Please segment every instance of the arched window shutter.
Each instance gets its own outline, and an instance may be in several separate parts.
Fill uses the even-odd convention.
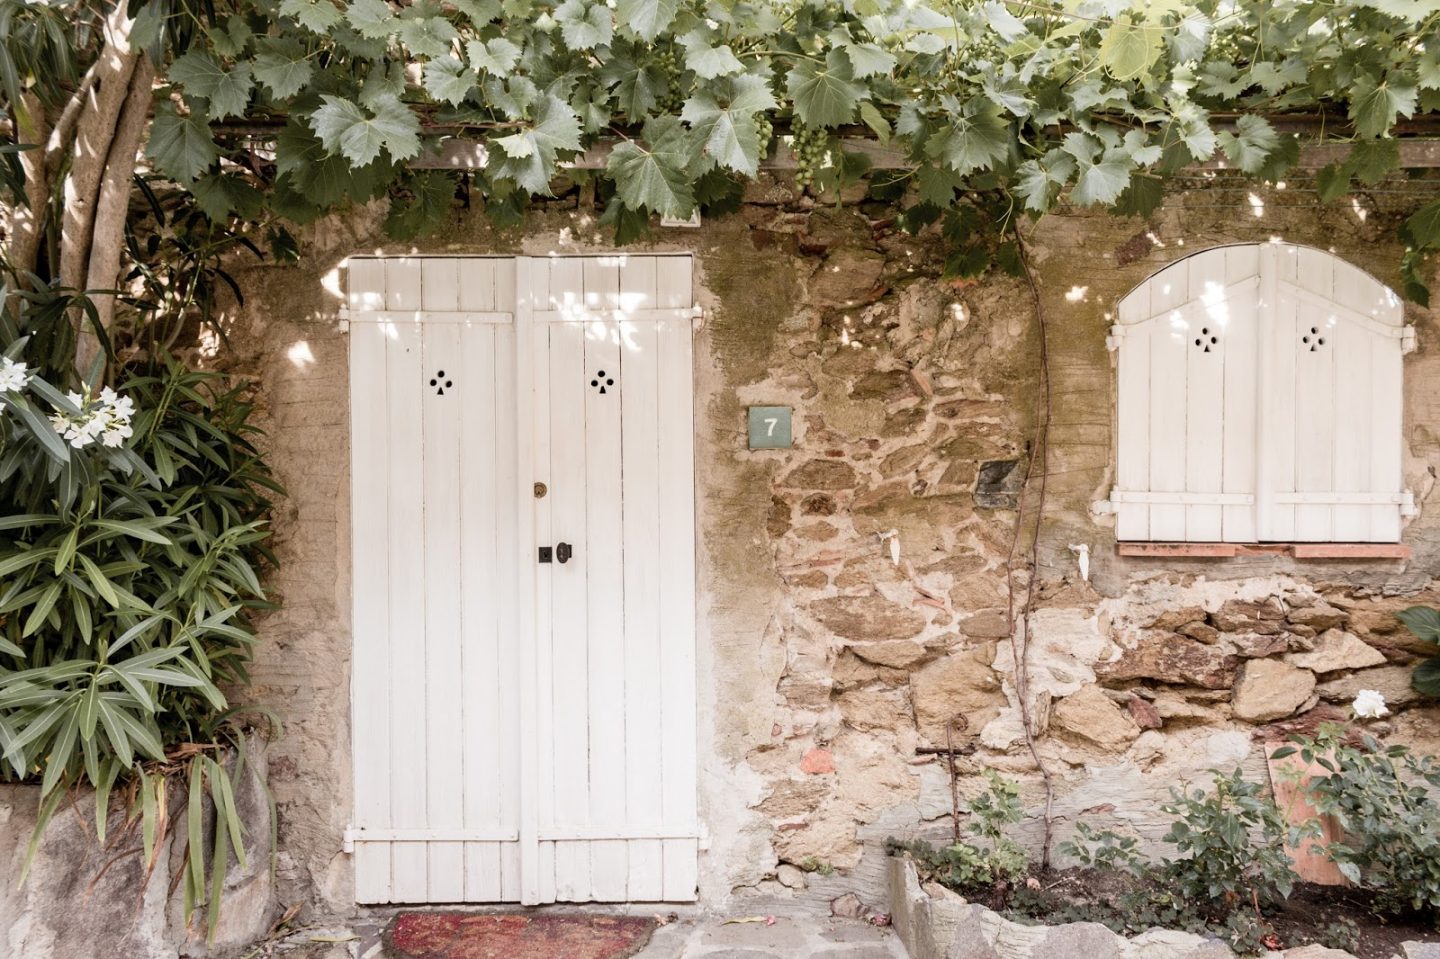
[[[1322,251],[1282,244],[1219,247],[1180,260],[1150,278],[1121,301],[1109,343],[1118,350],[1117,481],[1111,500],[1119,540],[1211,542],[1300,541],[1395,542],[1410,495],[1401,488],[1401,354],[1410,337],[1397,296],[1363,272]]]

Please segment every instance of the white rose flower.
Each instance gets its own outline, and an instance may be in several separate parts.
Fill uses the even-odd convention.
[[[1382,717],[1389,714],[1384,697],[1378,690],[1362,689],[1357,694],[1352,704],[1352,709],[1357,717],[1370,719]]]
[[[30,377],[27,364],[13,361],[7,357],[0,357],[0,392],[18,392],[26,386]]]

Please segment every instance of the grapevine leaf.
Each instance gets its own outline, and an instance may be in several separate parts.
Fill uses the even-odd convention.
[[[300,44],[292,39],[268,38],[259,42],[259,51],[254,60],[254,75],[256,80],[269,90],[270,94],[277,99],[287,99],[294,96],[309,83],[312,71],[311,62],[305,55]]]
[[[441,171],[422,171],[409,174],[401,184],[407,194],[393,203],[385,225],[387,233],[402,241],[432,232],[444,223],[450,214],[455,196],[456,185],[451,175]]]
[[[345,20],[363,37],[379,40],[388,39],[396,30],[397,20],[389,4],[382,0],[353,0],[346,11]]]
[[[891,139],[892,131],[889,122],[875,105],[869,101],[861,101],[859,108],[861,119],[878,138],[883,143]]]
[[[962,185],[963,180],[961,176],[946,166],[938,164],[924,164],[919,170],[917,177],[918,195],[922,201],[940,207],[948,207],[954,202],[955,190]]]
[[[312,33],[326,35],[345,20],[345,13],[328,0],[282,0],[279,11],[282,16],[292,17],[304,28]]]
[[[455,57],[449,55],[426,62],[423,73],[425,89],[434,100],[448,102],[453,105],[461,103],[476,86],[478,79],[476,74]]]
[[[219,119],[244,113],[253,85],[250,63],[240,62],[228,70],[206,51],[192,50],[178,58],[171,64],[169,77],[172,82],[181,84],[189,95],[204,98],[209,102],[211,119]]]
[[[1112,207],[1113,212],[1122,216],[1133,216],[1147,218],[1163,204],[1164,191],[1162,181],[1153,175],[1132,177],[1128,185]]]
[[[648,42],[654,41],[673,21],[678,11],[678,0],[619,0],[617,7],[617,15],[621,25],[639,38]]]
[[[521,48],[503,37],[497,37],[487,41],[473,40],[468,43],[466,49],[471,65],[476,69],[498,76],[504,76],[512,70],[518,61],[521,54]]]
[[[1416,246],[1422,248],[1440,248],[1440,200],[1435,200],[1421,208],[1407,219],[1404,225],[1405,236]]]
[[[363,108],[345,98],[328,95],[321,96],[325,104],[312,115],[310,122],[326,149],[342,155],[355,166],[365,166],[375,160],[383,149],[395,160],[409,159],[420,153],[419,121],[411,111],[395,97],[389,94],[375,98],[369,116]]]
[[[628,208],[649,210],[682,218],[689,217],[693,210],[695,201],[686,166],[690,151],[689,136],[679,121],[673,117],[654,117],[645,123],[642,133],[645,146],[630,140],[615,146],[607,162],[606,172],[616,185],[617,194]]]
[[[1440,4],[1433,0],[1359,0],[1357,5],[1370,8],[1390,16],[1404,20],[1413,25],[1418,25],[1427,17],[1440,11]]]
[[[1409,117],[1413,114],[1417,99],[1417,87],[1400,84],[1389,80],[1378,83],[1367,77],[1356,84],[1349,103],[1349,117],[1354,123],[1357,134],[1363,137],[1376,137],[1385,134],[1394,124],[1398,115]]]
[[[399,19],[399,38],[413,55],[431,58],[437,58],[451,54],[454,40],[459,36],[457,30],[447,19],[438,15],[426,15],[426,7],[419,3],[408,8]]]
[[[195,181],[191,188],[198,206],[212,221],[223,222],[234,212],[244,219],[252,219],[260,214],[263,203],[263,195],[240,177],[227,174],[206,174]]]
[[[1160,25],[1146,22],[1136,22],[1128,12],[1115,18],[1111,26],[1104,31],[1099,49],[1099,60],[1114,79],[1124,82],[1135,79],[1150,69],[1161,53],[1164,30]]]
[[[1220,147],[1229,159],[1247,173],[1256,174],[1264,165],[1267,157],[1279,144],[1279,138],[1272,125],[1265,118],[1253,115],[1245,115],[1236,120],[1236,132],[1225,131],[1219,134],[1217,138]]]
[[[561,32],[567,46],[573,50],[582,51],[609,44],[613,35],[612,13],[604,3],[587,4],[584,0],[565,0],[555,10],[553,15],[556,22],[560,24]]]
[[[897,62],[896,57],[876,44],[870,43],[849,43],[843,48],[850,61],[854,78],[860,79],[872,76],[889,74]]]
[[[1167,39],[1172,58],[1177,63],[1184,63],[1200,59],[1205,53],[1213,26],[1213,21],[1203,13],[1197,10],[1187,11],[1174,30],[1167,33]]]
[[[646,63],[638,63],[630,58],[617,56],[607,63],[601,70],[601,78],[613,92],[621,111],[628,117],[637,121],[647,115],[659,102],[659,96],[668,89],[668,80],[660,70]]]
[[[456,9],[466,16],[474,26],[482,27],[504,15],[504,8],[499,0],[451,0]]]
[[[969,105],[962,116],[952,120],[948,130],[943,130],[927,144],[927,151],[933,158],[941,160],[963,177],[977,170],[989,169],[1006,156],[1009,148],[1009,127],[994,104],[984,100],[976,100]]]
[[[728,104],[723,107],[711,92],[698,92],[685,103],[681,117],[695,132],[705,154],[724,167],[751,176],[757,173],[760,147],[758,129],[754,116],[757,111],[773,109],[778,105],[764,79],[753,75],[742,75],[731,83]]]
[[[838,126],[852,122],[859,100],[870,98],[870,92],[864,85],[854,82],[851,63],[842,50],[833,49],[828,53],[824,66],[812,60],[801,60],[787,75],[787,89],[794,103],[795,112],[807,126],[819,128]]]
[[[1337,164],[1330,164],[1316,172],[1316,183],[1318,195],[1322,203],[1331,203],[1345,195],[1350,189],[1352,178],[1347,165]]]
[[[1064,137],[1061,149],[1075,161],[1077,174],[1070,196],[1078,205],[1112,204],[1122,195],[1130,181],[1131,161],[1122,148],[1106,148],[1096,137],[1072,131]]]
[[[207,117],[198,111],[192,111],[184,116],[178,115],[172,103],[162,102],[157,104],[146,154],[159,171],[181,183],[189,183],[217,160],[219,153],[211,133]]]
[[[561,151],[573,152],[581,149],[579,117],[568,104],[553,95],[547,95],[538,102],[532,125],[520,132],[495,141],[504,155],[495,155],[493,172],[495,176],[511,179],[522,188],[534,194],[551,195],[549,184],[556,170],[556,154]]]
[[[685,61],[687,68],[703,79],[713,79],[742,72],[745,66],[735,56],[728,45],[712,46],[704,30],[695,30],[681,37],[681,42],[685,47]]]
[[[1367,185],[1377,184],[1389,174],[1400,166],[1400,154],[1398,141],[1391,138],[1370,140],[1361,140],[1354,143],[1344,165],[1348,171]]]

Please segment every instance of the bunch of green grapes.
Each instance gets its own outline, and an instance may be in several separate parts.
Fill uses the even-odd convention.
[[[791,148],[796,158],[797,166],[795,177],[797,185],[804,187],[814,182],[816,172],[828,164],[830,153],[830,136],[824,129],[814,129],[797,122],[792,128],[792,139]]]
[[[658,94],[658,107],[662,113],[677,113],[682,109],[684,99],[681,81],[683,66],[673,48],[667,48],[656,51],[653,62],[655,67],[660,71],[667,85],[665,90]]]
[[[756,118],[756,124],[758,135],[759,155],[762,159],[767,155],[770,142],[773,138],[773,125],[770,115],[766,113],[761,113]]]

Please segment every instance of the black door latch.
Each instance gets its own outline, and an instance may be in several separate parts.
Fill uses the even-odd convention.
[[[553,548],[547,546],[538,548],[538,563],[550,563],[555,560],[562,564],[569,561],[574,555],[573,547],[569,544],[562,542]]]

